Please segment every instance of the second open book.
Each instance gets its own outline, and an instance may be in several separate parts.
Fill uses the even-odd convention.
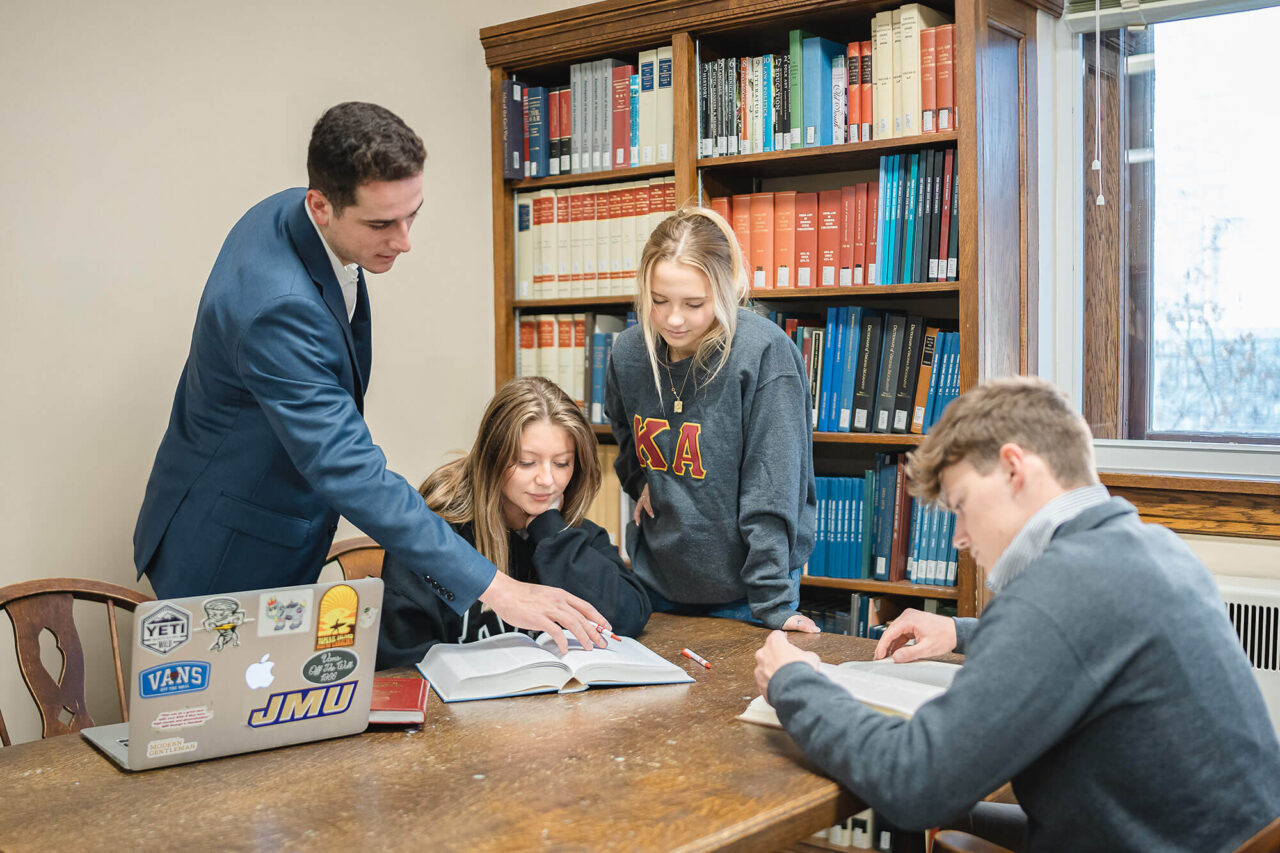
[[[877,661],[852,661],[836,665],[820,663],[819,672],[847,691],[854,698],[882,712],[908,717],[912,716],[920,706],[946,691],[960,668],[958,665],[936,661],[922,661],[900,664],[887,660]],[[781,727],[775,709],[761,696],[753,699],[739,719],[763,725]]]
[[[620,686],[693,682],[692,678],[680,667],[666,660],[632,638],[608,639],[608,647],[586,650],[570,636],[569,650],[561,656],[549,634],[543,633],[535,640],[524,634],[511,632],[464,644],[437,644],[428,651],[418,668],[444,702],[452,702],[551,692],[578,692],[592,686]]]

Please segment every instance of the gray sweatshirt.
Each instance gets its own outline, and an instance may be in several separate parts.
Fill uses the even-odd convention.
[[[948,692],[923,706],[910,721],[871,711],[804,663],[788,664],[774,673],[768,695],[786,729],[812,760],[890,820],[908,829],[945,824],[1008,779],[1028,817],[1028,850],[1232,850],[1280,814],[1280,747],[1251,669],[1211,576],[1186,545],[1166,528],[1142,523],[1130,503],[1115,497],[1060,526],[1043,555],[1007,584],[978,619],[956,619],[964,666]]]
[[[740,308],[728,363],[708,385],[703,370],[690,377],[693,358],[669,364],[660,341],[662,395],[657,389],[639,325],[617,336],[609,363],[605,408],[620,450],[616,468],[624,490],[635,499],[647,482],[655,518],[645,517],[638,531],[629,524],[628,547],[637,576],[671,601],[692,604],[720,604],[747,598],[754,616],[775,629],[795,612],[789,571],[802,567],[813,549],[816,501],[812,457],[809,390],[799,351],[781,329],[758,315]],[[679,391],[684,411],[676,414],[671,384]]]

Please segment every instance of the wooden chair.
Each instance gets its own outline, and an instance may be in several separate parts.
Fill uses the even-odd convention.
[[[7,612],[12,624],[19,667],[25,682],[40,712],[43,724],[42,737],[71,733],[95,724],[87,710],[84,655],[79,635],[74,622],[72,605],[75,599],[106,603],[118,698],[124,721],[129,719],[116,620],[116,606],[131,612],[140,604],[153,599],[146,594],[104,581],[72,578],[50,578],[23,582],[0,588],[0,610]],[[62,672],[56,677],[46,669],[40,658],[40,636],[46,628],[52,633],[63,656]],[[0,744],[10,745],[9,735],[0,714]]]
[[[332,543],[325,562],[338,561],[345,579],[352,580],[367,577],[380,577],[385,552],[375,541],[368,537],[356,537]]]
[[[937,853],[1010,853],[1007,849],[984,840],[965,832],[957,830],[943,830],[936,835],[933,850]],[[1235,850],[1235,853],[1275,853],[1280,850],[1280,817],[1278,817]]]

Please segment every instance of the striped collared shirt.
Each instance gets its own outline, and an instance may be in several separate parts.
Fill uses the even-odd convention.
[[[1105,502],[1111,497],[1105,486],[1098,484],[1073,489],[1051,500],[1038,510],[1023,526],[988,573],[986,584],[992,591],[997,593],[1044,553],[1058,528],[1087,509]]]

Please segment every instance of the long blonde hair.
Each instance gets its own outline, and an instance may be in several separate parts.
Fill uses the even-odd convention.
[[[652,232],[641,253],[638,271],[637,315],[643,332],[656,387],[661,397],[661,386],[656,345],[659,334],[652,321],[652,280],[657,264],[664,261],[688,265],[702,271],[710,283],[715,322],[700,342],[695,353],[692,368],[708,374],[700,384],[705,385],[716,376],[728,361],[732,339],[736,330],[737,310],[746,300],[748,283],[739,245],[731,227],[725,219],[710,209],[698,207],[684,207],[666,218]]]
[[[574,471],[564,493],[561,512],[569,526],[580,523],[600,487],[601,473],[596,450],[597,442],[584,415],[562,389],[544,377],[524,377],[508,381],[490,401],[484,413],[474,445],[468,454],[435,470],[418,489],[431,509],[451,524],[472,523],[476,550],[503,572],[508,572],[508,530],[501,507],[502,491],[511,467],[519,461],[523,429],[530,424],[544,421],[567,430],[574,448]]]

